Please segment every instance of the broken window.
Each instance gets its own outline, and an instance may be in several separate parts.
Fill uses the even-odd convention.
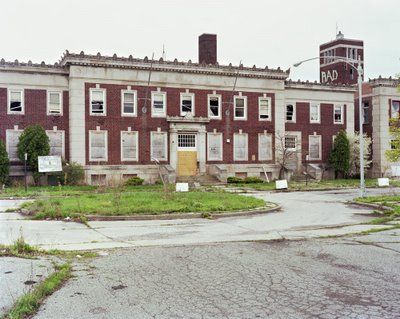
[[[18,161],[17,149],[18,141],[19,143],[19,138],[21,135],[23,131],[21,130],[6,130],[6,147],[8,155],[10,161]]]
[[[124,161],[137,161],[138,159],[138,134],[135,130],[135,132],[131,131],[122,131],[121,134],[121,160]]]
[[[220,118],[221,115],[220,112],[221,97],[219,96],[209,96],[208,99],[209,117],[212,118]]]
[[[317,135],[313,135],[309,136],[309,159],[312,160],[320,160],[321,158],[321,136]]]
[[[194,94],[181,94],[181,115],[184,116],[190,113],[194,114]]]
[[[319,123],[320,121],[320,105],[318,104],[311,104],[310,107],[310,123]]]
[[[334,123],[337,124],[343,124],[343,106],[341,105],[335,105],[334,108]]]
[[[91,107],[91,114],[94,115],[98,114],[100,115],[104,115],[106,114],[105,105],[105,90],[95,89],[90,90],[91,99],[90,103]]]
[[[125,115],[132,116],[136,115],[136,93],[135,91],[131,91],[125,90],[123,91],[122,92],[122,115]]]
[[[270,120],[271,118],[271,110],[270,106],[271,100],[270,98],[259,98],[259,120]]]
[[[166,93],[164,92],[152,92],[152,116],[157,117],[167,116],[166,115]]]
[[[286,107],[286,121],[293,122],[295,122],[295,109],[294,104],[287,104]]]
[[[222,141],[223,136],[222,133],[209,133],[207,134],[208,140],[208,160],[211,161],[222,161],[222,156],[223,152],[222,147]]]
[[[156,159],[160,161],[166,161],[167,159],[167,133],[165,132],[151,132],[151,157],[152,159]]]
[[[247,134],[241,133],[238,134],[234,134],[234,160],[237,161],[247,161],[248,159],[248,138]]]
[[[62,103],[61,92],[48,92],[48,114],[62,114]]]
[[[107,131],[90,131],[89,133],[90,147],[89,151],[90,155],[90,161],[107,161]]]
[[[23,98],[23,91],[21,90],[10,90],[9,93],[9,113],[24,113]]]
[[[63,157],[64,155],[64,131],[46,131],[47,136],[49,137],[50,153],[49,155],[55,156],[59,156]]]
[[[235,97],[234,102],[234,118],[237,119],[246,119],[247,115],[247,109],[246,111],[247,105],[247,101],[245,97]]]
[[[272,160],[272,134],[259,134],[258,137],[259,137],[258,144],[258,159],[261,161],[265,161]]]

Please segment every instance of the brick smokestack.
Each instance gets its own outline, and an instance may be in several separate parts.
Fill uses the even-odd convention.
[[[217,35],[215,34],[203,34],[199,36],[199,63],[214,64],[218,63],[217,62]]]

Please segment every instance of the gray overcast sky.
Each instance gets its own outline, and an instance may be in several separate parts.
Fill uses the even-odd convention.
[[[336,22],[346,37],[364,40],[365,49],[366,77],[392,76],[400,72],[400,0],[288,0],[284,1],[258,0],[239,1],[235,0],[154,0],[150,1],[100,0],[2,0],[0,7],[0,28],[1,32],[0,55],[10,62],[14,60],[55,63],[66,49],[75,52],[83,51],[94,54],[98,52],[109,55],[144,57],[154,53],[158,59],[165,44],[167,59],[190,60],[197,61],[197,37],[202,33],[216,33],[218,37],[218,61],[223,64],[243,62],[247,67],[251,65],[287,68],[296,61],[318,55],[319,44],[332,40],[335,36]],[[293,70],[291,77],[295,79],[318,80],[318,62],[314,61]]]

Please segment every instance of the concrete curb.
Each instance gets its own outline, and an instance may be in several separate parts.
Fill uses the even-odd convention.
[[[361,207],[369,208],[381,211],[382,212],[388,210],[390,211],[394,210],[390,207],[377,204],[360,202],[354,201],[348,201],[347,204],[348,204]]]
[[[214,213],[210,212],[196,213],[175,213],[171,214],[149,215],[118,216],[108,216],[88,215],[86,216],[88,221],[121,221],[160,220],[188,219],[199,218],[207,218],[209,217],[203,217],[203,214],[210,214],[209,218],[213,219],[225,218],[232,217],[236,217],[249,216],[268,213],[279,211],[281,210],[281,205],[276,205],[273,207],[266,207],[266,206],[249,210],[244,211],[226,212],[220,212]]]

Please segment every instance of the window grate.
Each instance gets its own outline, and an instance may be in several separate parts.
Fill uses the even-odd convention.
[[[196,136],[193,134],[179,134],[178,137],[178,147],[181,148],[195,148],[196,146]]]

